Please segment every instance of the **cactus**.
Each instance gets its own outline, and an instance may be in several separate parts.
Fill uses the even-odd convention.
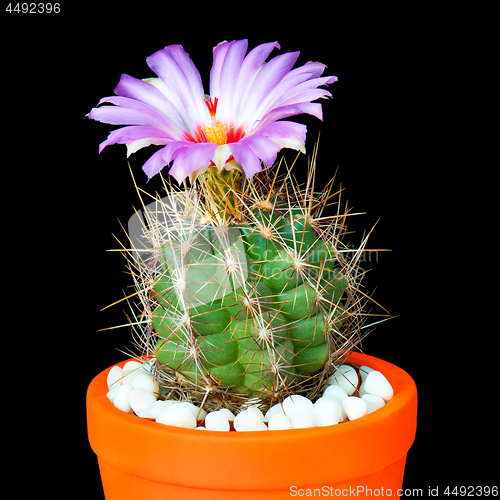
[[[168,165],[170,177],[163,179],[167,194],[142,207],[146,219],[130,233],[129,267],[135,281],[139,312],[134,311],[135,340],[141,355],[151,357],[164,394],[202,405],[208,410],[226,407],[237,412],[243,405],[253,403],[266,407],[295,392],[315,399],[335,371],[366,334],[364,302],[370,298],[361,290],[358,263],[367,238],[355,251],[345,244],[347,209],[341,209],[340,192],[333,194],[333,180],[321,192],[314,188],[316,153],[312,157],[306,186],[297,185],[284,161],[276,163],[278,152],[285,147],[305,152],[306,126],[283,119],[306,112],[321,119],[321,105],[311,101],[332,96],[324,87],[338,81],[336,76],[322,76],[325,66],[313,61],[292,70],[299,52],[283,54],[265,63],[272,49],[279,48],[277,41],[260,45],[245,56],[249,44],[245,39],[222,43],[214,47],[209,96],[204,93],[202,79],[192,61],[181,45],[170,45],[146,58],[150,68],[158,77],[141,80],[123,74],[113,96],[102,99],[88,117],[108,124],[129,126],[112,131],[99,150],[113,144],[127,144],[128,155],[148,145],[162,146],[142,166],[149,179]],[[174,178],[185,190],[172,186],[170,179]]]
[[[142,355],[156,358],[156,371],[165,393],[175,391],[180,396],[211,409],[223,406],[236,411],[246,401],[254,401],[266,407],[293,393],[302,393],[312,398],[319,393],[335,370],[363,337],[363,315],[357,273],[357,263],[363,248],[353,251],[342,242],[347,214],[340,211],[340,200],[335,215],[325,215],[325,207],[332,204],[332,182],[321,192],[315,192],[312,180],[315,168],[311,168],[311,175],[305,190],[294,184],[289,172],[281,179],[265,171],[240,185],[225,184],[224,200],[230,195],[238,203],[231,203],[232,212],[211,209],[222,204],[222,197],[210,196],[200,188],[182,191],[171,188],[167,197],[156,199],[153,210],[145,206],[144,237],[150,252],[132,266],[138,294],[142,299],[143,331],[138,337]]]

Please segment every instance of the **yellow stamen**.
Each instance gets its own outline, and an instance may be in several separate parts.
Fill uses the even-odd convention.
[[[209,126],[204,126],[200,128],[204,133],[206,137],[208,142],[216,143],[219,146],[227,144],[227,137],[228,127],[223,123],[219,119],[213,125]]]

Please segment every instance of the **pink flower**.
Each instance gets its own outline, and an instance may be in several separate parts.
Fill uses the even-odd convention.
[[[147,64],[158,77],[140,80],[124,74],[114,91],[116,96],[103,98],[89,114],[89,118],[115,125],[130,125],[112,131],[100,146],[99,153],[110,144],[126,144],[128,156],[144,146],[163,145],[142,166],[149,179],[172,162],[169,172],[180,184],[188,175],[192,180],[212,165],[220,170],[240,169],[249,178],[262,169],[262,161],[268,168],[274,163],[280,149],[289,148],[305,152],[306,125],[278,120],[307,112],[322,120],[321,104],[310,102],[331,95],[327,90],[318,87],[338,81],[335,76],[321,77],[326,65],[311,61],[300,67],[292,69],[300,52],[285,53],[265,62],[273,48],[280,48],[277,42],[259,45],[247,54],[248,40],[219,43],[213,50],[213,64],[210,74],[210,96],[205,96],[199,71],[181,45],[168,46],[147,58]],[[98,106],[106,102],[112,106]]]

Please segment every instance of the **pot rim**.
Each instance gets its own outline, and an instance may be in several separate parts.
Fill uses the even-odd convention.
[[[373,473],[393,463],[407,453],[414,440],[416,429],[417,393],[414,381],[404,370],[381,359],[359,353],[352,353],[348,360],[360,366],[365,365],[382,372],[394,388],[395,396],[385,406],[361,418],[338,425],[301,429],[254,432],[224,432],[179,428],[156,423],[124,412],[114,407],[106,395],[108,391],[106,379],[110,367],[103,371],[92,380],[87,393],[87,414],[89,441],[99,460],[130,473],[153,480],[183,486],[219,489],[250,490],[288,488],[294,484],[326,484]],[[201,461],[203,465],[194,472],[193,465]],[[122,366],[129,360],[125,360],[117,366]]]

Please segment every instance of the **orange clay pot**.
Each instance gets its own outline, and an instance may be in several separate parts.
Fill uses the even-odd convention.
[[[200,500],[270,500],[312,496],[331,497],[357,497],[389,496],[388,488],[395,497],[402,486],[406,455],[414,440],[416,430],[417,392],[413,379],[403,370],[389,363],[371,356],[353,353],[348,360],[359,365],[366,365],[383,373],[394,388],[395,397],[382,408],[362,418],[334,426],[276,431],[250,432],[220,432],[179,428],[164,425],[123,412],[115,408],[106,397],[108,368],[90,383],[87,396],[88,435],[92,449],[97,454],[106,500],[175,500]]]

